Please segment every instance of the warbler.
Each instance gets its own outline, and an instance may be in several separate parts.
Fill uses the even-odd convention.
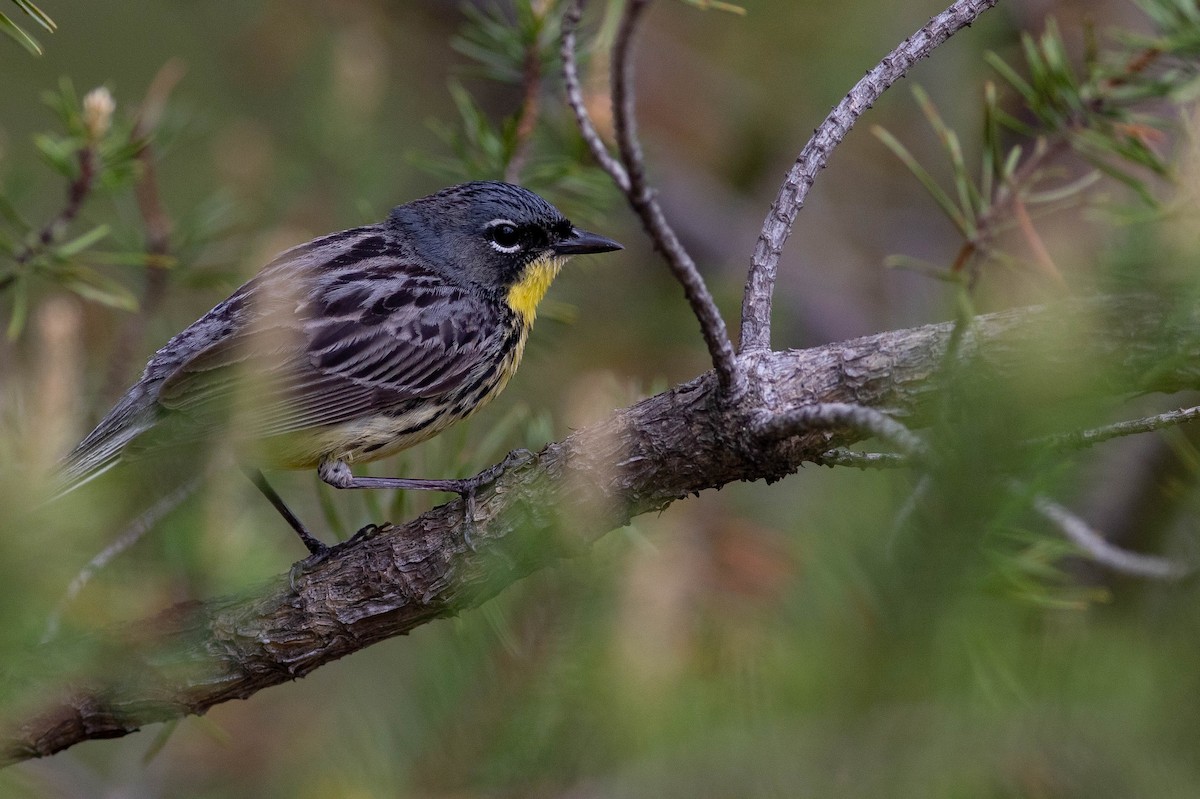
[[[422,489],[460,493],[471,503],[481,480],[361,477],[353,474],[352,465],[387,457],[430,438],[479,409],[504,389],[519,365],[540,302],[568,256],[621,250],[617,241],[577,228],[548,201],[521,187],[498,181],[464,183],[394,208],[386,221],[323,236],[282,253],[227,298],[152,355],[141,377],[61,463],[58,475],[63,494],[127,460],[170,447],[187,447],[232,430],[245,471],[315,555],[327,549],[289,509],[263,476],[261,469],[316,469],[322,480],[338,488]]]

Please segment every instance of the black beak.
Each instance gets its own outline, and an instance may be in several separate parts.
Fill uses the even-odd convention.
[[[617,242],[606,237],[573,227],[569,236],[553,246],[554,254],[565,256],[569,255],[601,253],[624,249],[622,245]]]

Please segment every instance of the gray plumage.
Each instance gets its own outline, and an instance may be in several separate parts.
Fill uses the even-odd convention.
[[[552,206],[526,189],[494,181],[463,184],[395,208],[386,222],[327,235],[284,252],[247,283],[153,354],[141,378],[63,461],[58,475],[60,493],[81,485],[135,452],[211,439],[235,418],[255,444],[245,452],[268,467],[305,468],[327,461],[354,462],[382,457],[429,437],[474,411],[502,389],[519,361],[542,284],[531,284],[533,306],[524,293],[512,293],[536,269],[551,269],[546,284],[567,255],[620,248],[615,242],[576,229]]]

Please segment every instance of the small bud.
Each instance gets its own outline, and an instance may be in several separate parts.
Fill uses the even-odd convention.
[[[115,100],[109,90],[105,87],[101,86],[89,92],[83,99],[83,121],[89,136],[94,140],[99,139],[105,135],[111,126],[112,117],[116,106]]]

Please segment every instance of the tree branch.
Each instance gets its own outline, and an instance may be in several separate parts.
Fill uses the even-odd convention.
[[[562,22],[562,39],[560,53],[567,101],[574,114],[583,139],[597,162],[622,192],[627,194],[630,189],[629,178],[622,163],[612,156],[596,128],[587,109],[578,73],[576,50],[577,29],[582,17],[584,0],[572,0],[565,13]]]
[[[817,128],[787,175],[765,220],[753,254],[743,300],[740,342],[740,351],[765,350],[770,348],[771,307],[780,256],[798,213],[817,175],[860,116],[897,80],[918,61],[927,56],[955,33],[969,25],[982,13],[996,4],[999,0],[958,0],[903,42],[860,80]]]
[[[1081,449],[1095,445],[1114,438],[1154,431],[1180,425],[1200,418],[1200,406],[1194,406],[1136,419],[1122,421],[1099,427],[1055,435],[1032,442],[1035,445],[1049,446],[1054,449],[1065,450]]]
[[[614,161],[592,125],[583,102],[577,74],[574,51],[575,33],[582,11],[582,0],[575,0],[564,15],[562,52],[567,95],[585,139],[600,163],[621,190],[657,249],[666,260],[699,322],[722,392],[735,399],[745,390],[746,379],[740,368],[723,318],[695,263],[668,222],[646,178],[644,156],[637,133],[632,48],[638,25],[650,0],[628,0],[622,15],[611,55],[613,108],[620,165]]]
[[[1191,570],[1165,558],[1131,552],[1117,546],[1106,539],[1075,514],[1060,504],[1042,495],[1035,495],[1032,500],[1033,506],[1038,513],[1053,524],[1090,559],[1119,573],[1137,577],[1165,580],[1176,580],[1187,576]],[[1014,490],[1022,494],[1019,483]]]
[[[808,350],[755,353],[755,367],[769,402],[724,403],[713,372],[640,402],[543,449],[534,459],[504,471],[478,496],[473,551],[458,533],[463,511],[457,499],[399,527],[388,526],[336,548],[331,555],[240,595],[178,605],[153,619],[124,627],[104,639],[112,665],[109,674],[63,672],[52,665],[78,661],[62,654],[69,644],[57,639],[32,653],[38,663],[17,672],[38,675],[36,684],[9,688],[26,698],[0,727],[0,763],[44,756],[88,739],[122,736],[150,723],[206,711],[211,706],[302,676],[331,661],[425,623],[476,606],[528,573],[571,555],[638,514],[659,510],[686,495],[736,481],[776,480],[867,434],[851,428],[813,429],[780,441],[765,441],[753,431],[764,419],[817,403],[848,403],[879,408],[915,427],[937,414],[937,373],[953,334],[950,323],[884,333]],[[1096,394],[1125,395],[1134,391],[1176,391],[1200,386],[1200,309],[1167,312],[1163,300],[1139,296],[1080,301],[982,316],[962,337],[958,355],[980,371],[980,380],[1023,380],[1022,384],[1062,386],[1055,401],[1092,400]],[[1050,351],[1044,345],[1068,330],[1092,330],[1091,336]],[[1088,381],[1060,381],[1083,370]]]

